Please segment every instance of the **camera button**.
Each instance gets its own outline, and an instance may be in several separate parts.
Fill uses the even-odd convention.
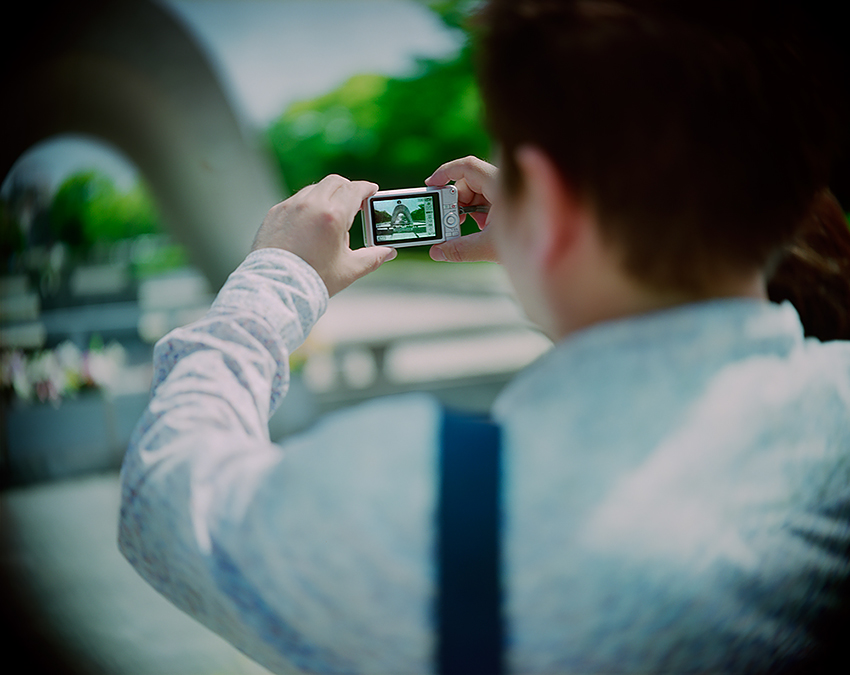
[[[454,214],[450,214],[445,217],[445,222],[447,226],[454,226],[457,221],[457,219],[455,215]]]

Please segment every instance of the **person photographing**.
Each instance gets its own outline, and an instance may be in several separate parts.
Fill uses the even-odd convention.
[[[846,623],[850,541],[850,343],[806,339],[794,306],[769,302],[765,283],[773,256],[792,239],[829,180],[836,116],[798,36],[800,24],[792,13],[760,14],[761,5],[619,1],[492,0],[478,17],[482,88],[489,125],[500,152],[498,166],[471,157],[448,161],[425,181],[429,186],[455,185],[460,207],[490,207],[472,214],[481,231],[433,246],[434,260],[494,260],[503,265],[525,312],[556,344],[505,388],[491,412],[502,433],[503,658],[510,673],[809,672],[835,664]],[[271,209],[255,238],[254,249],[226,283],[204,319],[166,335],[156,346],[153,397],[134,435],[122,472],[121,550],[142,576],[170,600],[274,672],[434,673],[435,523],[443,409],[426,393],[381,399],[330,416],[278,447],[268,439],[268,415],[285,402],[289,355],[306,338],[331,296],[396,256],[391,246],[349,249],[347,229],[376,184],[331,175]]]

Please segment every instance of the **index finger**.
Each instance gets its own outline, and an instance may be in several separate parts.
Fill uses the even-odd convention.
[[[498,171],[496,167],[473,156],[469,156],[464,158],[451,161],[440,166],[430,177],[425,180],[426,185],[444,185],[451,181],[464,181],[466,185],[472,192],[483,195],[488,201],[492,201],[492,191],[495,179]]]
[[[296,196],[304,203],[321,204],[332,206],[347,219],[352,220],[366,198],[379,189],[376,184],[366,181],[351,181],[341,176],[334,174],[330,174],[316,183],[306,187],[299,191]]]
[[[314,199],[320,199],[329,200],[341,197],[346,200],[351,194],[357,195],[362,193],[361,201],[372,194],[379,189],[377,185],[368,181],[352,181],[342,176],[335,174],[329,174],[317,183],[309,186],[303,190],[305,195],[309,191]]]
[[[331,199],[339,189],[351,182],[342,176],[335,174],[329,174],[316,183],[309,186],[302,191],[305,195],[309,192],[313,198],[325,200]]]
[[[368,197],[375,193],[378,189],[378,185],[368,181],[348,181],[344,184],[339,186],[332,196],[334,198],[339,198],[346,201],[351,200],[355,200],[359,209],[361,203]]]
[[[378,189],[378,185],[367,181],[348,181],[344,184],[339,186],[335,192],[331,195],[331,199],[337,203],[339,207],[345,211],[346,217],[350,216],[353,220],[355,214],[361,207],[365,199],[375,193]]]

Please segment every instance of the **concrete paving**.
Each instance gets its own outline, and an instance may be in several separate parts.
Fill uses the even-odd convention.
[[[115,472],[12,489],[0,493],[0,571],[3,587],[3,672],[132,675],[256,675],[269,672],[240,653],[223,640],[174,607],[147,585],[118,552],[116,541],[119,494],[119,476]]]

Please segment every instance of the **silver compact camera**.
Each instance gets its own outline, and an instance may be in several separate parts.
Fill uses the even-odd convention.
[[[366,246],[387,246],[396,248],[440,243],[461,236],[457,188],[452,185],[441,187],[428,187],[380,191],[365,200],[362,208],[364,239]]]

